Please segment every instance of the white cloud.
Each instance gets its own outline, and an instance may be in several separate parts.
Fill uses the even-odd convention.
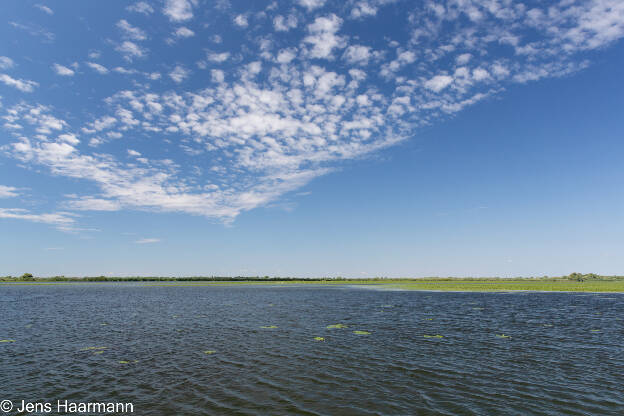
[[[248,20],[246,16],[241,14],[239,14],[233,20],[236,25],[242,28],[244,28],[248,27]]]
[[[425,87],[435,92],[439,92],[446,88],[450,84],[452,83],[453,79],[451,76],[445,75],[437,75],[432,78],[426,81],[424,84]]]
[[[223,52],[221,53],[208,53],[207,55],[207,59],[212,62],[219,63],[225,62],[228,58],[229,58],[230,54],[229,52]]]
[[[67,207],[74,210],[85,211],[117,211],[122,208],[121,204],[117,201],[91,197],[84,197],[78,199],[72,200],[67,202]]]
[[[0,56],[0,70],[3,70],[12,68],[14,65],[14,63],[12,59],[8,57],[4,56]]]
[[[69,143],[70,145],[74,146],[80,143],[80,141],[76,136],[75,134],[67,133],[58,136],[58,141]]]
[[[305,43],[312,45],[312,49],[308,53],[311,58],[331,59],[333,50],[337,48],[343,48],[347,42],[343,37],[336,35],[342,23],[342,19],[334,14],[330,14],[329,16],[316,18],[314,22],[308,26],[309,35],[304,40]]]
[[[39,85],[38,83],[33,81],[20,79],[15,79],[5,74],[0,74],[0,81],[6,85],[17,89],[23,92],[33,92],[35,88]]]
[[[76,231],[74,226],[75,220],[72,214],[64,212],[37,214],[30,213],[28,210],[15,208],[0,208],[0,218],[7,219],[17,219],[40,223],[43,223],[53,225],[58,229],[62,231],[71,232]]]
[[[377,7],[372,6],[369,2],[365,1],[360,1],[355,5],[350,14],[351,18],[358,19],[377,15]]]
[[[161,242],[161,239],[157,238],[143,238],[136,241],[135,240],[135,244],[151,244]]]
[[[37,26],[25,24],[17,23],[19,22],[9,21],[9,25],[17,29],[24,31],[32,36],[39,37],[43,39],[43,41],[49,43],[55,41],[55,35],[43,28]]]
[[[193,7],[197,2],[194,0],[166,0],[165,7],[163,11],[168,17],[171,21],[176,22],[186,21],[193,18]]]
[[[457,56],[456,61],[458,65],[464,65],[468,63],[472,57],[473,56],[469,53],[464,53]]]
[[[297,51],[294,49],[287,49],[279,51],[279,52],[277,56],[276,61],[281,64],[285,64],[289,63],[294,59],[295,59],[297,55]]]
[[[344,59],[350,64],[363,65],[367,65],[369,60],[371,56],[370,47],[359,45],[350,45],[346,50],[344,54]]]
[[[146,33],[141,29],[137,27],[133,26],[124,19],[122,19],[115,25],[120,29],[124,35],[126,37],[133,40],[140,41],[147,39]]]
[[[0,185],[0,198],[6,198],[15,197],[19,195],[17,191],[18,191],[18,188],[12,187],[10,186]]]
[[[136,3],[127,7],[127,10],[130,11],[140,13],[147,15],[153,13],[154,9],[146,2],[144,1],[140,1]]]
[[[273,23],[274,27],[276,31],[288,31],[297,27],[298,21],[296,15],[289,15],[286,17],[279,15],[274,18]]]
[[[298,0],[299,5],[308,9],[308,11],[316,9],[321,7],[325,4],[326,0]]]
[[[101,74],[106,74],[109,72],[107,68],[97,63],[91,62],[86,62],[86,65],[90,67],[92,69]]]
[[[76,73],[73,70],[67,67],[55,63],[52,67],[56,74],[63,76],[72,76]]]
[[[195,32],[186,27],[180,27],[176,29],[175,33],[174,33],[176,37],[181,38],[186,38],[191,37],[195,35]]]
[[[182,66],[181,65],[177,65],[169,74],[170,78],[175,82],[179,84],[180,83],[190,76],[190,71],[186,69]]]
[[[146,56],[146,50],[135,43],[130,41],[125,41],[121,44],[114,48],[123,55],[126,60],[130,61],[134,58],[138,57],[139,58]]]
[[[33,7],[39,8],[38,9],[49,15],[53,15],[54,14],[53,10],[46,6],[41,4],[37,4]]]
[[[221,70],[217,70],[213,69],[212,71],[211,69],[211,75],[213,82],[220,83],[221,83],[224,81],[225,77],[225,75],[223,71]]]

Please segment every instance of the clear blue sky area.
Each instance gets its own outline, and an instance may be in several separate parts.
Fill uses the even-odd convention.
[[[0,214],[0,275],[221,275],[389,277],[454,276],[537,276],[587,272],[624,275],[624,200],[623,196],[624,114],[624,4],[620,0],[419,2],[391,0],[348,1],[302,0],[285,2],[172,0],[149,2],[41,2],[5,1],[0,26]]]

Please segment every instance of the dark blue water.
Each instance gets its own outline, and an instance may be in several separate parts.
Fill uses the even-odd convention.
[[[132,402],[137,415],[264,415],[268,414],[351,415],[624,415],[624,294],[517,293],[513,294],[385,291],[346,287],[290,286],[213,286],[167,287],[132,284],[95,284],[0,286],[0,340],[14,340],[0,344],[0,400],[43,402]],[[327,325],[343,323],[347,328],[327,329]],[[352,331],[368,331],[370,335],[357,335]]]

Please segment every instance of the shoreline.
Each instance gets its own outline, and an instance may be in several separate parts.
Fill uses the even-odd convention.
[[[172,281],[168,282],[164,281],[30,281],[0,282],[0,287],[23,286],[62,286],[89,285],[95,283],[99,286],[103,284],[122,286],[126,284],[145,287],[199,287],[253,286],[298,287],[310,286],[329,287],[343,286],[383,291],[413,291],[499,293],[503,292],[516,293],[550,293],[554,292],[565,293],[624,293],[624,280],[601,280],[590,282],[556,281],[546,280],[512,280],[508,281],[494,280],[429,280],[417,281],[411,280],[383,281],[354,280],[353,282],[343,280],[337,281],[307,281],[303,280],[271,281]]]

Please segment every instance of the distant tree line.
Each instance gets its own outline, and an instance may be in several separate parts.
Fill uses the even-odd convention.
[[[304,281],[369,281],[373,282],[389,280],[412,281],[432,280],[441,281],[470,280],[529,280],[574,281],[617,280],[624,280],[624,276],[604,276],[591,273],[584,274],[575,272],[565,276],[551,277],[547,276],[533,277],[516,277],[511,279],[498,277],[437,277],[415,278],[396,278],[380,277],[351,279],[343,277],[327,277],[309,278],[287,277],[253,276],[190,276],[184,277],[132,276],[126,277],[96,276],[74,277],[59,276],[47,277],[36,277],[30,273],[25,273],[18,277],[10,276],[0,277],[0,281],[7,282],[127,282],[151,282],[200,281],[227,282],[250,281],[273,282]]]

